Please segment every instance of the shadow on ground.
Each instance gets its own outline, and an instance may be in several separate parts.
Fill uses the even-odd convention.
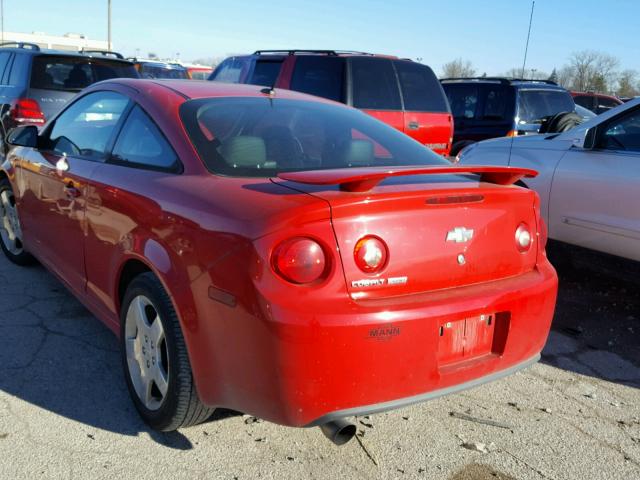
[[[132,436],[145,433],[158,443],[173,449],[185,450],[193,448],[191,442],[179,432],[159,433],[148,428],[138,415],[130,399],[123,376],[118,342],[114,334],[99,322],[51,275],[41,266],[20,268],[0,258],[0,325],[0,390],[57,414],[97,428]],[[211,421],[223,419],[238,413],[222,410],[215,414]]]
[[[638,388],[640,387],[640,285],[587,269],[564,266],[558,271],[560,282],[558,302],[550,336],[542,355],[543,362],[566,370]]]

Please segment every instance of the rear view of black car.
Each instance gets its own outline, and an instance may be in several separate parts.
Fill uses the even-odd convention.
[[[549,81],[482,77],[478,78],[444,79],[441,82],[448,99],[454,119],[454,136],[451,154],[453,157],[466,146],[485,139],[564,130],[573,126],[581,121],[581,117],[575,114],[575,104],[569,91]]]
[[[116,78],[138,78],[139,76],[133,64],[117,53],[97,51],[71,52],[40,49],[37,45],[25,43],[6,43],[0,45],[0,139],[4,139],[6,132],[15,126],[29,124],[40,126],[62,109],[71,98],[84,88],[96,82]]]

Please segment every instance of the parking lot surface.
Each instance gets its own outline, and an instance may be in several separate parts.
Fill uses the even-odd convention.
[[[344,447],[335,447],[316,429],[291,429],[264,422],[238,412],[220,411],[206,424],[170,434],[154,433],[141,422],[130,400],[122,374],[117,339],[41,267],[19,268],[0,258],[0,479],[80,478],[224,478],[228,479],[271,478],[418,478],[462,480],[507,479],[640,479],[640,289],[587,272],[569,271],[562,273],[558,307],[551,334],[540,363],[508,378],[466,392],[397,411],[356,419],[361,434]]]

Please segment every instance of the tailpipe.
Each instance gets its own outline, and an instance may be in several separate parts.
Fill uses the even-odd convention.
[[[352,439],[356,433],[356,425],[353,424],[342,419],[333,421],[320,425],[320,428],[323,434],[336,445],[339,446],[344,445]]]

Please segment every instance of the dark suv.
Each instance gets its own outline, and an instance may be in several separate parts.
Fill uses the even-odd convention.
[[[570,92],[551,81],[481,77],[479,78],[454,78],[441,80],[454,118],[454,137],[451,155],[455,156],[461,149],[472,143],[491,138],[539,133],[542,125],[558,114],[575,112],[575,105]],[[570,119],[575,122],[581,120],[574,115]]]
[[[2,144],[7,131],[15,126],[26,124],[42,125],[50,118],[62,109],[75,94],[85,87],[98,81],[121,77],[138,78],[138,74],[132,63],[123,59],[121,55],[115,52],[87,51],[77,53],[62,51],[40,49],[38,45],[26,43],[0,43],[0,140]]]
[[[280,51],[260,50],[251,55],[231,57],[222,62],[212,73],[209,80],[233,83],[243,83],[294,90],[344,103],[364,111],[403,132],[438,153],[448,155],[451,145],[453,129],[452,119],[444,92],[435,75],[429,67],[406,59],[365,53],[328,50],[300,50]]]

